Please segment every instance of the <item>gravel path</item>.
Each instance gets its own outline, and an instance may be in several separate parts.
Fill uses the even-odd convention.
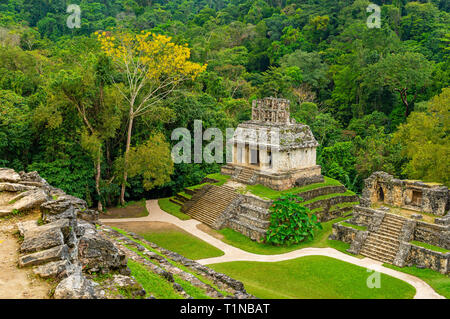
[[[416,289],[415,299],[446,299],[438,294],[426,283],[418,278],[389,268],[383,267],[381,262],[366,258],[360,259],[346,254],[332,248],[305,248],[283,254],[275,255],[263,255],[250,253],[225,243],[218,239],[200,230],[196,226],[202,223],[193,219],[184,221],[163,211],[159,206],[157,200],[147,200],[148,217],[136,218],[120,219],[120,223],[141,221],[150,222],[164,222],[173,224],[180,228],[201,239],[224,252],[224,256],[199,260],[198,262],[205,265],[225,262],[240,261],[277,262],[307,256],[317,255],[330,257],[356,265],[380,272],[407,282]],[[118,219],[102,219],[102,223],[118,222]]]

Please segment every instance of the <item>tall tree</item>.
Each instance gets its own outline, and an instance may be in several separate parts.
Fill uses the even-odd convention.
[[[408,116],[419,92],[425,88],[429,83],[433,69],[433,65],[420,53],[405,52],[401,54],[390,54],[386,57],[381,59],[376,63],[369,66],[365,75],[365,79],[362,85],[364,87],[374,86],[378,85],[382,87],[386,87],[393,91],[398,93],[405,108],[405,117]]]
[[[441,182],[450,187],[450,163],[448,159],[450,155],[450,88],[445,88],[440,95],[433,98],[428,104],[428,108],[426,112],[412,112],[406,123],[401,125],[398,131],[394,135],[394,143],[398,143],[403,145],[404,153],[410,160],[405,169],[405,173],[411,178],[420,179],[431,182]]]
[[[128,156],[130,151],[133,126],[135,119],[146,114],[156,114],[155,109],[160,108],[160,112],[168,111],[160,103],[169,96],[180,83],[189,79],[195,79],[199,73],[204,71],[207,67],[190,61],[190,49],[185,45],[178,45],[172,42],[170,37],[146,32],[137,35],[125,32],[113,34],[105,32],[97,33],[98,38],[105,53],[112,58],[117,68],[123,73],[125,86],[120,83],[116,85],[128,103],[128,126],[123,165],[123,178],[120,197],[121,204],[125,204],[125,191],[128,174]]]

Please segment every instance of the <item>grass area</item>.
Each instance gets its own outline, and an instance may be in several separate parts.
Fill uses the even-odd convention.
[[[210,280],[194,272],[187,267],[179,263],[167,258],[167,257],[145,243],[139,240],[135,239],[130,236],[123,230],[116,227],[111,228],[117,231],[124,236],[133,241],[143,246],[149,250],[165,258],[169,263],[178,268],[186,272],[191,274],[198,279],[204,283],[209,285],[218,291],[225,296],[231,295],[231,294],[221,289],[217,286]],[[154,263],[154,260],[150,260],[147,256],[143,254],[135,248],[125,244],[126,247],[140,255],[142,257]]]
[[[220,173],[213,173],[215,174],[210,174],[205,177],[210,178],[218,181],[218,183],[214,183],[214,185],[220,186],[226,183],[226,182],[232,177],[228,175],[224,175]]]
[[[410,285],[398,279],[382,274],[380,279],[381,287],[370,289],[367,285],[368,278],[371,274],[365,268],[324,256],[309,256],[291,260],[271,263],[251,262],[234,262],[211,265],[210,267],[243,282],[248,292],[259,298],[303,299],[411,299],[415,294],[415,289]]]
[[[306,205],[309,204],[322,200],[329,199],[334,197],[343,196],[353,196],[356,194],[348,189],[345,193],[334,193],[321,196],[318,196],[310,200],[303,202],[302,201],[302,205]]]
[[[148,296],[152,295],[158,299],[183,299],[182,296],[175,292],[173,287],[170,283],[160,276],[149,271],[142,265],[130,259],[128,261],[128,266],[131,270],[131,274],[143,287],[147,293]]]
[[[450,276],[442,274],[436,271],[429,269],[420,269],[414,266],[412,267],[405,267],[401,268],[390,264],[383,264],[383,266],[389,268],[408,274],[415,276],[421,279],[431,286],[436,292],[450,300]]]
[[[221,241],[251,253],[268,255],[281,254],[307,247],[317,247],[319,248],[330,247],[335,241],[327,239],[332,232],[332,224],[345,220],[351,217],[342,217],[334,220],[322,223],[323,230],[316,230],[315,237],[313,240],[308,240],[298,244],[290,246],[277,246],[270,244],[256,242],[245,236],[231,229],[227,228],[217,231],[225,237]],[[335,243],[335,248],[343,252],[349,247],[345,248],[341,245]]]
[[[189,215],[185,214],[180,211],[181,208],[182,207],[170,201],[170,198],[163,198],[158,200],[158,204],[161,209],[166,212],[182,220],[187,220],[191,219]]]
[[[450,251],[450,250],[429,244],[423,242],[415,241],[411,241],[410,243],[417,246],[432,250],[437,252],[444,253],[449,253]]]
[[[277,191],[265,186],[259,184],[255,185],[247,185],[246,190],[255,195],[259,197],[274,200],[278,198],[284,194],[297,194],[308,191],[328,186],[343,186],[340,182],[331,178],[324,176],[324,182],[320,183],[312,184],[301,187],[295,187],[288,190],[282,191]]]
[[[185,292],[195,299],[212,299],[212,298],[206,295],[203,290],[195,286],[175,275],[174,277],[174,281],[179,284],[183,288]]]
[[[367,230],[367,227],[363,226],[360,226],[352,224],[346,222],[342,222],[341,225],[352,228],[357,230],[361,230],[363,231]]]
[[[105,212],[100,213],[101,218],[118,218],[116,219],[125,218],[136,218],[145,217],[149,215],[146,205],[146,199],[142,198],[141,200],[137,201],[131,201],[127,202],[123,205],[119,205],[115,207],[111,207],[107,208]]]
[[[204,177],[212,179],[219,181],[216,183],[204,183],[191,186],[185,188],[192,190],[195,190],[201,188],[206,185],[210,184],[220,186],[226,183],[226,182],[232,177],[227,175],[223,175],[220,173],[213,173],[215,174],[210,174]]]
[[[359,205],[359,202],[345,202],[343,203],[339,203],[331,206],[329,211],[331,212],[332,211],[344,208],[350,208],[356,205]]]
[[[144,233],[137,233],[147,240],[156,244],[164,248],[178,253],[190,259],[194,260],[215,257],[221,256],[225,253],[220,250],[200,239],[182,230],[165,230],[148,232]]]

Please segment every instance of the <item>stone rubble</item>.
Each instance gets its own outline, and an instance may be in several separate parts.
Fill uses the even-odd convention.
[[[207,278],[223,291],[229,292],[232,298],[253,298],[246,293],[242,283],[175,253],[161,248],[130,232],[130,236],[157,251],[153,251],[108,227],[102,226],[98,219],[98,212],[89,208],[84,200],[66,194],[61,190],[51,186],[35,172],[25,173],[17,173],[13,170],[0,168],[0,192],[6,192],[8,201],[6,205],[0,201],[0,213],[11,214],[15,208],[21,213],[37,211],[42,215],[39,220],[17,222],[18,233],[21,239],[19,267],[32,267],[35,274],[43,278],[57,281],[53,297],[59,299],[89,299],[144,298],[147,294],[141,285],[131,276],[131,272],[127,265],[127,259],[131,258],[171,283],[173,289],[185,299],[193,298],[175,280],[175,276],[203,290],[205,294],[213,298],[230,298],[192,274],[174,265],[176,262]],[[137,253],[126,246],[136,249],[141,254]]]

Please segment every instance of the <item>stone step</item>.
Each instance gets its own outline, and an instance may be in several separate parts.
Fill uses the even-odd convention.
[[[270,211],[261,207],[255,206],[251,204],[245,203],[240,203],[240,211],[253,217],[255,217],[264,220],[268,220],[270,217]]]
[[[402,226],[393,225],[393,224],[382,223],[380,226],[380,228],[386,229],[397,232],[401,232],[402,228]]]
[[[263,229],[267,229],[269,227],[270,223],[270,221],[266,220],[262,220],[258,218],[254,217],[244,213],[243,215],[242,213],[237,216],[237,218],[238,220],[244,223],[255,226],[255,227]]]
[[[376,244],[368,243],[364,243],[363,249],[367,249],[381,252],[386,255],[395,257],[397,253],[397,250],[395,249],[389,248],[385,248],[387,247]]]
[[[19,259],[19,267],[34,266],[41,265],[50,262],[66,259],[68,255],[68,245],[61,245],[63,246],[58,246],[50,249],[27,255],[21,256]]]
[[[192,190],[188,188],[184,188],[184,192],[187,194],[192,196],[195,195],[195,194],[197,190]]]
[[[399,245],[398,243],[394,243],[380,240],[374,237],[370,236],[366,239],[365,243],[382,246],[383,247],[387,249],[396,250],[398,249]]]
[[[376,260],[386,263],[392,263],[394,259],[390,257],[385,257],[371,251],[362,251],[359,253],[363,256]]]
[[[213,186],[188,210],[187,214],[193,218],[202,222],[210,226],[213,226],[217,219],[226,209],[230,204],[237,196],[233,188],[225,185],[220,186]]]
[[[399,239],[395,237],[391,236],[387,234],[382,234],[375,232],[371,232],[370,235],[378,237],[382,240],[393,242],[399,243]]]
[[[376,233],[380,234],[394,238],[399,238],[400,234],[399,232],[398,232],[383,228],[379,228]]]
[[[243,224],[238,220],[234,219],[230,219],[229,224],[231,229],[241,233],[250,238],[253,240],[260,241],[264,239],[266,234],[266,230],[254,226]]]
[[[175,197],[179,202],[183,203],[187,202],[190,198],[187,197],[179,193],[175,195]]]
[[[388,250],[386,250],[380,247],[369,244],[368,245],[364,244],[362,248],[362,251],[367,252],[371,252],[387,258],[394,258],[396,255],[396,251]]]
[[[404,224],[406,221],[406,219],[402,217],[394,215],[389,214],[385,214],[383,221],[387,221],[391,223]]]
[[[182,203],[173,198],[170,198],[169,201],[180,206],[183,206],[184,203]]]

